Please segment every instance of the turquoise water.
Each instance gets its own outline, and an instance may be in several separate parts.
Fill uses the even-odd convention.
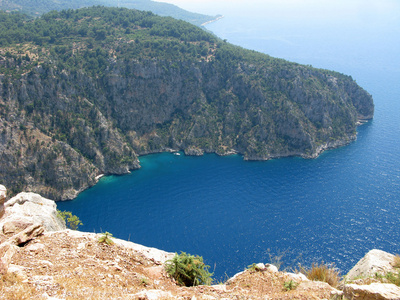
[[[400,60],[400,5],[393,1],[381,1],[378,9],[375,2],[369,1],[363,7],[359,16],[356,9],[329,17],[323,14],[323,7],[313,7],[318,12],[301,9],[295,18],[285,11],[285,7],[277,4],[273,8],[263,7],[264,14],[256,7],[246,6],[241,14],[231,8],[221,11],[225,18],[206,27],[221,37],[233,43],[293,61],[336,70],[353,76],[357,82],[373,95],[376,107],[374,120],[358,128],[358,140],[348,146],[326,152],[314,160],[288,158],[263,162],[244,162],[240,156],[219,157],[211,154],[200,157],[177,156],[167,153],[140,157],[142,168],[125,176],[110,176],[101,179],[98,185],[84,192],[76,200],[57,204],[61,210],[70,210],[85,223],[80,229],[86,231],[108,231],[121,238],[173,252],[182,251],[202,255],[218,278],[238,272],[254,262],[268,262],[268,252],[277,253],[285,251],[283,259],[287,266],[301,254],[300,262],[307,264],[316,261],[334,262],[345,274],[369,249],[376,248],[395,253],[400,253]]]

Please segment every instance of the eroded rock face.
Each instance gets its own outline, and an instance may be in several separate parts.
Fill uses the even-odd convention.
[[[0,221],[0,233],[1,233],[7,236],[12,236],[31,227],[29,226],[38,225],[42,226],[47,231],[56,231],[65,229],[65,225],[61,219],[57,217],[57,211],[55,202],[51,200],[44,198],[37,194],[33,193],[21,193],[7,201],[4,205],[5,211],[3,218]]]
[[[373,283],[369,285],[363,285],[349,284],[345,286],[344,291],[344,295],[347,299],[360,300],[360,299],[365,300],[396,300],[400,299],[400,287],[393,284],[377,283]]]
[[[4,214],[4,203],[6,199],[6,195],[7,191],[5,186],[1,185],[0,186],[0,219]]]
[[[393,267],[392,264],[394,260],[394,255],[381,250],[373,249],[366,254],[349,272],[346,277],[350,280],[354,280],[353,279],[373,276],[377,273],[382,274],[393,271]]]

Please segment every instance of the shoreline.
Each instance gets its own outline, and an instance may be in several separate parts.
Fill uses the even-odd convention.
[[[220,15],[218,16],[214,19],[206,22],[200,25],[200,26],[204,26],[203,27],[207,25],[218,21],[222,19],[223,18],[225,17],[222,15]]]
[[[267,157],[247,157],[242,153],[234,149],[230,149],[223,153],[219,153],[216,151],[207,151],[203,149],[198,148],[194,148],[195,151],[191,154],[183,149],[177,149],[169,148],[159,149],[159,151],[151,151],[137,154],[137,158],[139,163],[139,168],[134,169],[130,169],[129,172],[122,174],[100,174],[95,177],[95,184],[84,189],[76,193],[75,197],[67,199],[61,200],[54,200],[57,202],[70,201],[76,199],[80,193],[95,186],[99,181],[103,177],[117,175],[121,176],[126,175],[133,171],[140,169],[140,157],[155,154],[169,153],[172,154],[181,152],[185,156],[204,156],[204,154],[214,154],[221,157],[228,156],[234,156],[236,155],[241,156],[244,161],[267,161],[279,159],[283,158],[298,157],[304,159],[317,159],[320,155],[326,151],[332,150],[346,146],[353,142],[357,140],[357,132],[354,136],[350,136],[346,139],[331,141],[321,145],[319,145],[314,153],[306,155],[306,154],[291,152],[293,153],[283,153],[279,155],[275,155]],[[357,120],[356,127],[358,127],[369,123],[373,118],[370,119],[365,118]]]

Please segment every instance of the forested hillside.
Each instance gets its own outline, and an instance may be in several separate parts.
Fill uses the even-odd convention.
[[[59,11],[67,9],[77,9],[85,7],[100,5],[114,7],[122,7],[146,11],[150,11],[161,16],[168,16],[186,21],[199,26],[204,23],[211,21],[217,18],[219,16],[209,16],[201,14],[189,12],[171,4],[147,0],[0,0],[0,9],[4,11],[17,12],[21,12],[33,17],[37,17],[52,10],[56,10]]]
[[[138,155],[174,149],[197,155],[207,151],[222,154],[240,152],[247,159],[266,159],[294,155],[309,158],[315,157],[323,150],[348,143],[356,138],[356,128],[358,120],[372,118],[374,109],[372,98],[348,76],[334,72],[288,62],[226,43],[196,26],[169,18],[159,17],[151,13],[121,8],[92,7],[76,10],[54,11],[32,21],[19,14],[0,13],[0,181],[14,192],[32,190],[54,199],[69,199],[96,182],[95,177],[100,174],[122,174],[139,167]]]

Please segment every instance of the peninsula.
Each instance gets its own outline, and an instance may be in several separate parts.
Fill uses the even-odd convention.
[[[294,63],[232,45],[189,23],[157,16],[151,13],[121,8],[92,7],[58,12],[54,11],[32,20],[18,14],[0,13],[0,181],[9,187],[10,194],[14,195],[22,190],[36,192],[55,200],[73,199],[80,192],[96,183],[96,176],[103,174],[124,174],[139,167],[138,155],[182,149],[186,154],[199,155],[205,152],[225,155],[233,152],[242,154],[245,160],[262,160],[290,156],[314,158],[324,150],[344,145],[356,139],[356,129],[359,121],[373,118],[374,108],[372,97],[349,76]]]

